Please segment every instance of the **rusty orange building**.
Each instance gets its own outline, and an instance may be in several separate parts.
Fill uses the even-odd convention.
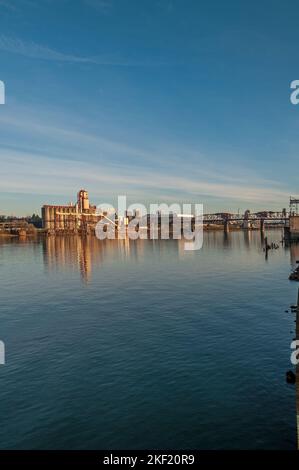
[[[85,189],[81,189],[77,195],[77,202],[64,205],[44,205],[42,208],[42,218],[43,228],[51,232],[71,232],[75,233],[81,230],[88,232],[94,229],[97,222],[103,217],[97,214],[96,205],[90,205],[88,193]]]

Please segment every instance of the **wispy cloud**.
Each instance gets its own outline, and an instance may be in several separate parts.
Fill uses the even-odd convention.
[[[278,203],[289,196],[288,192],[282,190],[270,188],[263,188],[247,185],[220,183],[203,180],[195,180],[192,174],[186,174],[182,176],[178,176],[145,171],[141,168],[129,168],[124,166],[116,173],[114,168],[90,162],[71,161],[62,159],[58,162],[44,155],[33,154],[26,152],[18,152],[5,149],[0,151],[2,181],[1,186],[1,191],[37,194],[63,194],[67,197],[83,184],[87,186],[94,197],[105,197],[119,194],[138,195],[140,202],[143,202],[145,193],[155,199],[161,197],[165,200],[173,199],[173,195],[177,193],[177,200],[181,198],[203,202],[201,198],[206,197],[234,199],[248,203],[258,204],[262,199],[264,203]]]
[[[77,119],[73,120],[68,116],[57,112],[53,115],[35,112],[18,107],[11,112],[0,115],[0,122],[2,130],[6,132],[13,130],[13,135],[19,135],[22,142],[22,136],[34,136],[35,147],[29,150],[34,153],[45,154],[42,150],[44,142],[47,141],[47,157],[76,161],[81,160],[83,154],[88,154],[90,160],[113,170],[117,169],[123,171],[139,168],[144,172],[161,173],[190,175],[192,179],[218,182],[225,185],[247,185],[248,179],[253,180],[256,186],[276,188],[280,186],[279,182],[267,179],[253,173],[247,169],[244,176],[244,167],[239,171],[235,165],[232,169],[226,162],[223,166],[216,157],[217,165],[215,170],[215,160],[193,149],[187,148],[180,149],[176,144],[176,151],[169,144],[161,145],[157,144],[155,148],[140,147],[120,140],[116,138],[111,139],[98,133],[97,134],[86,131],[86,122]],[[20,150],[25,150],[23,141]],[[53,150],[51,142],[56,142]],[[15,144],[13,148],[18,149]],[[40,142],[39,147],[36,142]]]
[[[177,60],[173,61],[166,60],[162,58],[156,59],[158,58],[145,57],[142,59],[136,59],[132,57],[121,57],[116,54],[106,54],[91,56],[83,56],[62,52],[47,46],[31,41],[25,41],[17,37],[13,37],[2,34],[0,37],[0,51],[8,52],[13,54],[17,54],[30,59],[36,59],[50,61],[62,62],[78,64],[89,64],[120,67],[154,67],[179,65],[182,63]]]
[[[21,39],[0,35],[0,50],[7,52],[18,54],[23,56],[35,59],[40,59],[56,61],[73,62],[92,62],[92,58],[86,58],[73,55],[69,54],[65,54],[54,50],[45,46],[36,43],[32,41],[22,41]]]
[[[102,65],[105,66],[112,66],[135,67],[140,66],[144,67],[153,66],[163,66],[171,65],[171,63],[166,61],[147,58],[141,60],[130,58],[124,58],[116,56],[99,55],[95,56],[82,56],[61,52],[44,45],[31,41],[25,41],[16,37],[11,37],[4,35],[0,35],[0,50],[11,53],[21,55],[28,58],[50,61],[64,62],[69,63]]]
[[[67,120],[68,124],[63,124],[63,118],[57,115],[55,120],[48,116],[39,115],[33,118],[28,111],[26,117],[16,109],[11,117],[6,113],[0,116],[1,129],[6,133],[9,129],[15,140],[22,142],[25,135],[32,140],[32,148],[27,148],[23,141],[21,148],[13,148],[13,144],[9,145],[7,139],[0,152],[1,176],[1,192],[43,194],[53,195],[54,201],[57,194],[65,196],[67,201],[80,186],[87,186],[93,198],[110,198],[118,194],[126,194],[141,202],[146,200],[206,202],[209,198],[218,199],[217,208],[229,210],[232,202],[240,207],[261,208],[261,204],[275,208],[280,208],[289,197],[289,192],[278,181],[270,181],[252,173],[244,168],[238,173],[232,174],[229,168],[221,164],[221,159],[215,157],[217,162],[217,171],[206,165],[206,159],[198,154],[197,163],[191,150],[185,149],[177,154],[167,151],[164,146],[153,151],[123,142],[87,132],[82,128],[74,127],[71,121]]]

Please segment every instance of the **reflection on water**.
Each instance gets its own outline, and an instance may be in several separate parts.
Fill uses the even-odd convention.
[[[297,266],[297,261],[299,261],[299,243],[293,243],[289,245],[291,260],[291,264],[292,268],[295,268],[296,264]]]
[[[0,239],[1,337],[6,343],[7,364],[0,368],[0,414],[5,425],[0,430],[0,448],[95,448],[175,448],[217,449],[222,448],[274,448],[293,449],[296,444],[296,421],[295,388],[285,382],[285,373],[290,367],[290,344],[295,334],[293,316],[285,310],[296,297],[297,283],[288,282],[290,268],[299,258],[299,245],[284,246],[270,251],[266,261],[263,249],[265,241],[259,231],[217,232],[204,233],[204,245],[201,251],[185,252],[183,240],[130,240],[100,241],[93,237],[51,237],[32,240]],[[279,229],[265,233],[269,242],[279,243],[282,235]]]
[[[185,244],[185,240],[131,240],[127,238],[123,240],[107,240],[101,241],[93,236],[87,236],[83,237],[77,236],[59,236],[55,237],[46,237],[42,239],[44,263],[49,270],[58,269],[71,269],[78,270],[81,274],[82,280],[87,281],[91,280],[92,270],[104,263],[106,259],[110,262],[116,258],[119,262],[123,261],[127,258],[135,259],[171,251],[172,255],[177,257],[192,256],[192,254],[187,255],[184,249]],[[232,233],[228,233],[216,231],[205,233],[204,244],[204,249],[222,250],[222,249],[254,251],[260,254],[262,253],[265,245],[265,232],[243,231]],[[299,244],[292,244],[284,247],[285,252],[290,252],[292,266],[296,264],[296,260],[299,260]],[[282,232],[279,230],[273,230],[270,234],[269,240],[278,243],[282,240]],[[197,251],[193,254],[197,257]]]
[[[49,269],[64,269],[69,268],[79,270],[84,281],[89,281],[91,278],[92,270],[102,264],[107,260],[112,261],[116,258],[121,262],[128,258],[137,260],[139,258],[145,256],[150,256],[159,252],[164,252],[170,249],[173,255],[176,251],[178,255],[184,248],[184,241],[168,240],[167,241],[157,240],[149,242],[146,240],[133,241],[128,238],[121,240],[107,240],[101,241],[93,236],[82,237],[76,236],[63,237],[62,235],[57,237],[47,237],[43,239],[43,253],[45,266]]]

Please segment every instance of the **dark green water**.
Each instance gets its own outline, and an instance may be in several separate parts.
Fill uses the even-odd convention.
[[[226,236],[221,232],[205,233],[204,248],[197,252],[184,252],[182,244],[176,241],[99,241],[93,238],[85,240],[63,237],[31,242],[1,240],[0,245],[0,338],[6,344],[6,366],[0,366],[0,447],[30,449],[172,448],[225,449],[272,448],[293,449],[296,441],[295,388],[285,383],[285,373],[290,367],[290,344],[294,336],[294,316],[284,311],[296,298],[297,284],[288,281],[291,263],[299,258],[299,247],[285,248],[270,252],[267,262],[263,252],[260,232],[234,232]],[[270,239],[281,240],[280,230],[268,233]]]

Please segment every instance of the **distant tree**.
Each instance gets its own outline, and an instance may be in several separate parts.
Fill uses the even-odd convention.
[[[32,224],[37,228],[41,228],[42,226],[42,220],[40,216],[34,213],[31,217],[28,218],[28,222]]]

